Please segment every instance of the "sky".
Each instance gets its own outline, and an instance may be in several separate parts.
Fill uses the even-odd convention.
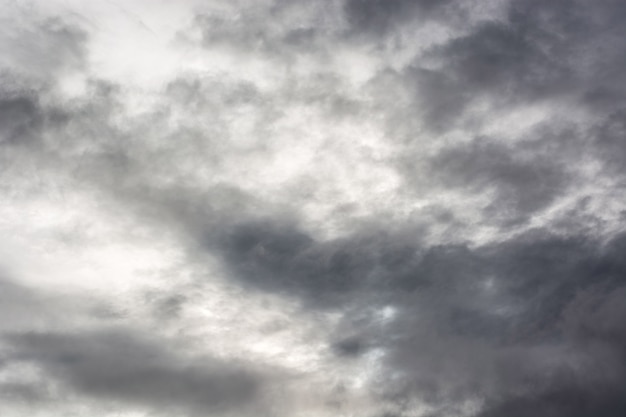
[[[626,2],[611,0],[0,0],[0,416],[10,417],[624,417],[626,409]]]

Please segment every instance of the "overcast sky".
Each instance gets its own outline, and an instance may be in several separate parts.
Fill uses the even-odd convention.
[[[624,417],[626,411],[626,2],[615,0],[0,0],[0,416],[18,417]]]

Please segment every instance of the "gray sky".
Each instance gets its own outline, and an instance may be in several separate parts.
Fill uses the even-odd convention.
[[[621,417],[626,415],[626,25],[626,4],[618,0],[230,0],[92,0],[0,0],[0,415],[8,417],[222,417]]]

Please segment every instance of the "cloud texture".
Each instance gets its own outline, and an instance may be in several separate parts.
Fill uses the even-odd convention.
[[[618,0],[501,0],[163,1],[95,2],[36,0],[4,3],[0,40],[0,413],[4,416],[152,416],[577,417],[616,417],[626,415],[626,31],[626,7]]]

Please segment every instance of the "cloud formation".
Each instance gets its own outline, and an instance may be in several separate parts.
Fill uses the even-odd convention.
[[[424,416],[518,417],[623,416],[626,410],[626,234],[626,174],[625,8],[618,0],[578,1],[337,0],[328,2],[267,0],[152,2],[37,1],[10,5],[0,35],[0,408],[1,415],[203,416],[210,415],[419,417]]]
[[[143,403],[155,407],[175,410],[181,408],[186,411],[209,412],[215,409],[231,408],[250,401],[254,398],[258,383],[256,377],[232,365],[224,365],[206,358],[197,360],[176,357],[153,341],[142,341],[128,332],[112,330],[97,333],[63,334],[34,333],[10,335],[7,338],[16,360],[37,365],[53,378],[68,386],[71,390],[93,396],[125,401]]]

